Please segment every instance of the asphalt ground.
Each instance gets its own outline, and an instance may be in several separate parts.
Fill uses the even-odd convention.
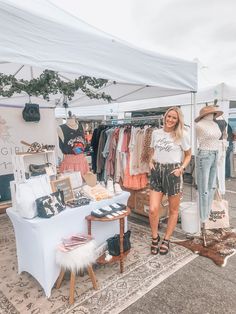
[[[177,313],[192,314],[236,314],[236,254],[229,258],[225,267],[216,266],[210,259],[199,256],[191,262],[186,265],[165,280],[123,311],[122,314],[139,314],[143,313],[164,314],[173,314]],[[229,203],[229,209],[230,223],[231,227],[236,229],[236,179],[227,179],[226,184],[226,192],[225,197]],[[196,188],[185,184],[183,201],[194,201],[196,194]],[[148,218],[134,215],[130,219],[141,224],[148,224]],[[175,232],[175,236],[180,238],[183,237],[182,233]]]

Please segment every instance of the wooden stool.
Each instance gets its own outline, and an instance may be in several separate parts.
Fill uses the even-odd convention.
[[[56,283],[56,289],[60,288],[62,282],[65,274],[66,270],[70,270],[70,284],[69,303],[72,304],[74,303],[74,299],[75,281],[76,273],[80,272],[87,267],[88,274],[93,284],[93,288],[97,290],[98,287],[95,275],[93,271],[92,265],[96,260],[96,243],[93,239],[87,243],[80,246],[68,252],[64,252],[57,248],[56,256],[56,260],[57,264],[61,267],[60,273]]]

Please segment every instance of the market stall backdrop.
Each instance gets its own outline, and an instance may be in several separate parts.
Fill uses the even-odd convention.
[[[55,132],[52,132],[52,130],[56,129],[56,124],[53,110],[45,108],[40,110],[41,119],[38,123],[32,122],[25,122],[22,116],[22,108],[10,108],[3,107],[0,111],[0,171],[1,175],[8,174],[12,172],[11,160],[11,155],[15,153],[25,151],[29,148],[21,143],[22,140],[27,142],[32,143],[36,141],[40,143],[49,144],[51,143],[53,145],[57,140]]]
[[[49,1],[45,0],[30,1],[0,0],[0,39],[1,43],[0,50],[0,72],[13,75],[17,78],[29,79],[36,77],[45,69],[56,70],[67,81],[71,81],[81,75],[85,75],[93,77],[107,79],[109,83],[101,90],[112,97],[114,103],[124,102],[193,92],[197,91],[197,64],[179,59],[140,49],[98,30],[66,12]],[[3,120],[17,136],[11,134],[12,146],[9,146],[8,151],[14,151],[16,146],[20,146],[19,141],[24,134],[19,119],[19,111],[15,107],[23,108],[25,103],[30,100],[27,94],[14,95],[9,99],[0,97],[0,113],[8,107],[9,112],[4,114]],[[29,135],[25,140],[32,141],[45,141],[45,135],[48,143],[51,139],[47,134],[51,133],[52,139],[56,140],[56,129],[48,118],[42,125],[31,124],[25,125]],[[83,94],[79,93],[68,103],[69,107],[106,105],[104,100],[91,99]],[[32,97],[30,101],[39,103],[41,107],[59,107],[63,105],[64,99],[55,94],[49,103],[39,97]],[[0,159],[0,164],[10,161],[10,155],[8,159]],[[13,119],[14,114],[16,121],[8,122],[8,115]],[[43,130],[42,137],[38,137],[38,129]],[[1,137],[1,146],[5,145],[5,138]]]

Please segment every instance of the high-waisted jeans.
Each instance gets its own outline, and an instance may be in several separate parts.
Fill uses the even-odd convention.
[[[196,158],[196,171],[198,191],[199,201],[199,205],[201,221],[205,222],[208,218],[213,200],[216,187],[217,159],[218,161],[218,151],[198,150]]]

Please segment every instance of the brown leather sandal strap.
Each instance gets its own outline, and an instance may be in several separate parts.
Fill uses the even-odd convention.
[[[160,238],[159,233],[156,238],[153,238],[152,236],[152,242],[155,241],[159,242],[160,240]]]
[[[163,240],[160,246],[160,250],[165,251],[169,250],[169,246],[170,240],[163,239]]]

